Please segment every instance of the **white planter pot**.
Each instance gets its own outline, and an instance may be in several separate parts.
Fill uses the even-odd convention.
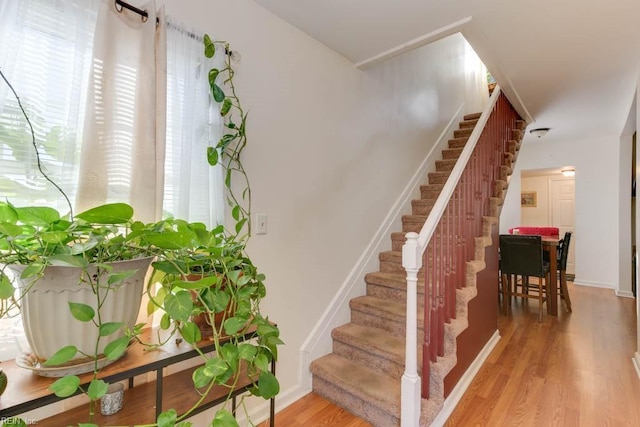
[[[97,299],[90,285],[80,282],[81,268],[49,266],[45,269],[44,276],[35,283],[23,298],[21,312],[26,337],[33,353],[40,362],[44,362],[64,346],[73,345],[88,355],[94,355],[99,331],[93,322],[82,322],[72,317],[68,302],[87,304],[97,310]],[[112,286],[100,310],[102,323],[113,322],[123,322],[131,328],[135,325],[141,302],[145,276],[153,258],[145,258],[111,263],[114,272],[137,270],[135,274],[125,281]],[[124,331],[121,330],[107,337],[101,337],[97,354],[102,355],[105,347],[108,343],[124,335]],[[87,364],[87,357],[79,353],[74,360],[65,366],[82,363],[87,365],[85,372],[93,370],[93,364]],[[26,266],[13,265],[9,267],[18,277]],[[95,278],[96,268],[90,267],[89,274]],[[27,280],[18,282],[21,288],[28,284]],[[107,290],[101,289],[102,297]],[[111,362],[105,361],[104,365]]]

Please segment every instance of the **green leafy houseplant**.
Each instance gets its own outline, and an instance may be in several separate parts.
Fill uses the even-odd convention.
[[[227,42],[215,42],[205,35],[205,55],[211,58],[223,46],[227,61],[224,69],[209,71],[209,82],[213,99],[220,103],[226,131],[220,141],[211,145],[206,154],[210,165],[221,165],[225,172],[225,187],[231,215],[235,222],[230,231],[220,226],[210,230],[203,224],[172,218],[146,224],[134,220],[133,208],[123,203],[102,205],[76,215],[63,215],[48,207],[17,207],[8,202],[0,202],[0,316],[9,315],[38,284],[51,265],[79,268],[78,285],[90,288],[95,298],[93,303],[68,302],[68,309],[75,321],[92,325],[97,331],[93,353],[60,342],[61,349],[42,363],[49,367],[67,363],[79,354],[93,361],[93,379],[87,387],[81,387],[78,376],[69,375],[57,380],[50,388],[60,397],[70,396],[80,391],[90,398],[89,422],[91,426],[97,400],[106,393],[108,384],[98,378],[100,357],[115,361],[125,352],[131,341],[138,341],[152,349],[159,344],[142,343],[141,334],[145,324],[131,325],[124,321],[104,320],[102,310],[104,301],[133,271],[115,271],[112,262],[153,257],[151,279],[146,288],[149,298],[148,313],[158,312],[161,327],[196,347],[202,336],[193,319],[203,315],[213,326],[211,339],[215,345],[215,354],[200,354],[202,366],[194,371],[193,382],[202,398],[188,413],[179,415],[172,409],[163,412],[157,420],[157,426],[191,425],[183,421],[216,384],[227,387],[232,391],[242,372],[247,372],[253,383],[251,393],[269,400],[279,392],[279,383],[269,369],[270,363],[277,358],[277,346],[282,344],[278,327],[260,313],[260,301],[265,296],[264,275],[258,272],[245,250],[247,240],[251,234],[249,183],[240,155],[246,144],[246,115],[235,91],[229,46]],[[227,402],[216,413],[211,423],[215,426],[238,426],[229,408],[231,397],[230,393]],[[19,278],[27,283],[17,293],[9,270],[20,264]],[[241,341],[247,330],[255,331],[253,340]],[[242,179],[236,183],[233,176],[239,175]]]

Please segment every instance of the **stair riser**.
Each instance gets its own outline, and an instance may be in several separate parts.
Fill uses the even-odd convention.
[[[421,199],[417,200],[412,200],[412,215],[420,215],[427,216],[431,211],[435,202],[435,199]]]
[[[428,176],[428,180],[429,184],[445,184],[450,174],[449,172],[437,172],[433,173],[429,173]]]
[[[402,377],[404,370],[404,366],[394,362],[372,354],[366,351],[361,350],[348,344],[334,339],[333,346],[333,352],[338,355],[354,362],[355,363],[365,366],[378,372],[391,377],[400,379]]]
[[[374,284],[367,284],[367,295],[391,301],[396,301],[405,302],[407,297],[406,290],[407,289],[403,290],[395,288],[391,288],[380,285]],[[420,292],[417,295],[417,304],[420,306],[424,304],[424,294]]]
[[[402,251],[402,247],[403,247],[406,241],[406,237],[405,237],[404,233],[397,233],[392,236],[392,251]]]
[[[425,186],[424,190],[421,187],[421,197],[422,199],[426,199],[435,200],[439,195],[441,191],[441,189],[433,189]]]
[[[360,310],[352,307],[351,312],[351,321],[356,324],[380,329],[389,333],[395,336],[404,336],[406,333],[406,322],[405,317],[399,317],[396,319],[392,319],[379,316],[378,314]],[[424,324],[421,316],[419,314],[418,327],[418,346],[422,346],[424,335]],[[418,304],[419,313],[422,312],[422,306]]]
[[[463,149],[468,141],[468,137],[464,137],[451,139],[448,142],[448,148],[451,149]]]
[[[442,156],[444,160],[457,160],[460,156],[462,151],[462,147],[457,149],[451,149],[443,150],[442,152]]]
[[[476,120],[480,118],[482,113],[473,113],[465,115],[464,116],[463,118],[465,121],[470,120]]]
[[[478,122],[477,118],[476,120],[471,120],[467,121],[459,122],[459,128],[462,129],[469,129],[469,128],[473,129],[477,123]]]
[[[448,172],[452,171],[457,161],[453,160],[441,160],[437,161],[436,162],[436,171],[439,172]]]
[[[313,375],[313,390],[320,396],[345,409],[375,426],[395,427],[400,425],[399,414],[395,416],[379,407],[374,403],[368,402],[361,397],[348,392],[316,375]]]
[[[454,130],[454,138],[457,138],[468,137],[471,135],[472,131],[472,129],[461,129],[457,130]]]
[[[351,321],[357,324],[381,329],[397,336],[405,336],[406,327],[404,318],[400,318],[396,320],[387,319],[371,313],[365,312],[352,308],[351,313]]]
[[[402,266],[401,262],[392,261],[386,260],[381,260],[379,264],[381,272],[385,273],[406,274],[406,269]],[[424,275],[424,271],[422,267],[419,271],[419,275]]]
[[[403,232],[411,232],[420,233],[422,226],[422,224],[410,223],[403,223]]]

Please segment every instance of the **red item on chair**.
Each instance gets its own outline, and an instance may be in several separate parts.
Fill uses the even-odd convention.
[[[559,236],[559,227],[546,227],[548,226],[541,227],[523,226],[515,227],[508,230],[509,234],[514,234],[514,231],[515,230],[519,230],[515,234],[528,235],[554,236]]]

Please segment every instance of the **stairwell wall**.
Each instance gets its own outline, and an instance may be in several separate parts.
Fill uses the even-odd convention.
[[[236,85],[244,106],[249,110],[248,144],[244,160],[252,184],[253,212],[268,214],[268,234],[252,236],[248,250],[257,265],[266,275],[267,296],[263,305],[264,313],[279,325],[285,345],[281,348],[277,370],[282,389],[276,403],[279,409],[310,391],[310,384],[304,376],[308,361],[301,360],[300,349],[326,311],[333,297],[346,285],[353,296],[364,294],[365,284],[362,278],[347,284],[347,278],[397,198],[445,127],[464,102],[465,90],[464,71],[466,43],[459,34],[361,71],[346,59],[277,17],[252,0],[187,0],[179,2],[163,1],[168,15],[199,32],[206,32],[217,39],[230,41],[232,49],[241,54],[241,62],[236,67]],[[332,320],[337,325],[348,322],[349,310],[346,304]],[[317,351],[330,352],[331,339],[328,335]],[[267,411],[265,402],[257,411]]]

